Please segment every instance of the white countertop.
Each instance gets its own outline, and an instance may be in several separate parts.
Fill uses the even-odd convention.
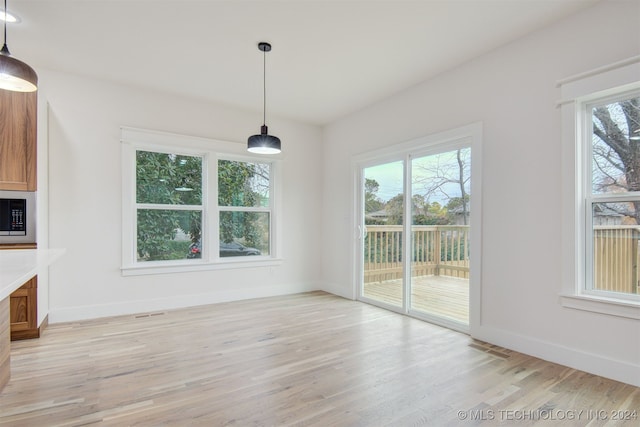
[[[50,265],[62,255],[66,251],[63,249],[17,249],[13,250],[0,250],[0,302],[30,279],[40,271]]]

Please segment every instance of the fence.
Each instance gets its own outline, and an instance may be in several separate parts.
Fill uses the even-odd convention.
[[[594,264],[593,275],[594,288],[600,290],[638,294],[638,276],[639,254],[638,248],[640,236],[640,228],[636,226],[594,226],[593,253]]]
[[[413,276],[438,275],[465,278],[469,278],[469,226],[448,226],[412,226],[411,252],[412,260],[411,267]],[[403,274],[403,229],[402,225],[382,226],[368,225],[364,246],[364,276],[365,283],[399,279]]]

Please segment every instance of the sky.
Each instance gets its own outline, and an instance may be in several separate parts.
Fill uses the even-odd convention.
[[[423,194],[425,186],[428,186],[437,180],[434,176],[448,176],[456,180],[459,172],[455,151],[433,155],[412,159],[412,170],[413,176],[412,183],[420,182],[414,185],[414,191],[419,194]],[[403,161],[396,161],[363,169],[365,178],[374,179],[380,186],[376,196],[385,202],[403,192]],[[444,193],[451,197],[461,197],[458,183],[450,183],[443,186]],[[446,204],[449,199],[443,194],[436,194],[430,198],[430,202],[437,201],[442,204]],[[465,149],[463,152],[468,162],[470,155],[470,149]],[[470,182],[466,186],[468,193]]]

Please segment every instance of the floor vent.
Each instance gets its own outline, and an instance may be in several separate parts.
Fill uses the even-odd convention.
[[[478,340],[474,340],[468,345],[473,348],[493,355],[501,358],[505,359],[510,357],[513,351],[494,345]]]
[[[159,312],[155,313],[150,313],[135,315],[135,318],[144,318],[158,316],[166,314],[165,312]]]

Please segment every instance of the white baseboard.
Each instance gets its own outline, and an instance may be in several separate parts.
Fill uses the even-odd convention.
[[[472,330],[472,337],[480,340],[555,363],[618,381],[640,387],[640,365],[609,358],[599,355],[582,351],[550,342],[513,333],[508,331],[482,326]]]
[[[258,287],[250,289],[231,290],[199,294],[182,295],[144,300],[115,302],[115,303],[56,308],[51,306],[49,313],[49,324],[101,318],[114,316],[153,312],[226,302],[257,298],[285,295],[318,290],[316,283],[301,285],[287,285],[263,287]]]

